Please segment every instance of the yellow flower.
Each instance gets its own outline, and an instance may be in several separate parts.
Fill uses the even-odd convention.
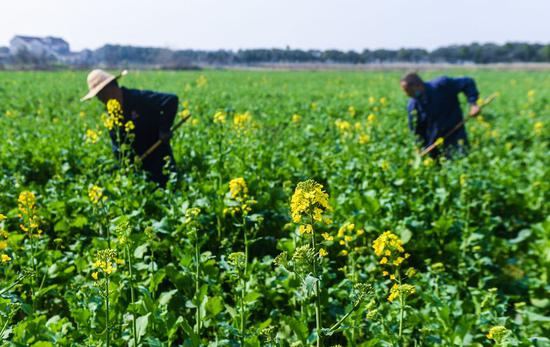
[[[402,246],[402,242],[397,235],[393,234],[391,231],[387,231],[382,234],[374,241],[372,246],[377,256],[382,256],[387,248],[389,250],[394,250],[400,253],[405,252]]]
[[[89,198],[93,204],[95,204],[99,203],[103,198],[103,200],[107,197],[104,197],[102,188],[96,185],[94,185],[89,188],[88,193]]]
[[[542,134],[543,128],[543,122],[539,121],[534,124],[534,131],[536,135],[538,135]]]
[[[13,259],[9,256],[5,254],[3,254],[2,253],[1,258],[2,263],[6,263],[12,260]]]
[[[36,199],[35,194],[29,191],[24,191],[22,192],[21,192],[18,198],[18,203],[19,209],[22,213],[26,213],[34,208],[36,201]]]
[[[349,254],[347,250],[341,250],[339,254],[342,256],[347,256]]]
[[[231,198],[241,201],[245,199],[247,197],[248,191],[247,185],[244,179],[245,178],[240,177],[238,178],[232,179],[229,183],[230,194]]]
[[[313,229],[311,224],[306,224],[304,225],[300,225],[299,229],[299,233],[302,234],[311,234],[313,233]]]
[[[0,222],[6,219],[7,217],[3,214],[0,213]]]
[[[182,119],[187,117],[191,114],[189,109],[186,108],[184,109],[180,112],[180,118],[182,118]]]
[[[245,128],[247,124],[251,122],[252,118],[250,112],[246,112],[242,114],[235,114],[233,120],[234,127],[241,130]]]
[[[333,239],[333,236],[331,236],[326,232],[322,234],[322,238],[323,237],[325,241],[333,241],[334,237]]]
[[[301,116],[297,114],[294,114],[292,117],[292,122],[295,123],[299,123],[301,120]]]
[[[351,242],[353,239],[353,237],[348,235],[347,234],[344,238],[345,241],[347,242]]]
[[[221,111],[219,111],[214,114],[214,123],[219,123],[221,124],[226,123],[226,113]]]
[[[122,126],[123,114],[122,108],[119,102],[115,99],[110,99],[107,103],[107,109],[108,115],[103,114],[101,117],[104,124],[107,129],[112,130],[115,126],[118,127]]]
[[[533,99],[534,98],[536,93],[535,90],[529,90],[527,94],[527,96],[529,99]]]
[[[347,121],[339,119],[338,118],[335,122],[335,124],[337,128],[340,132],[344,134],[348,133],[351,129],[351,123]]]
[[[125,133],[126,131],[127,133],[135,129],[135,127],[134,123],[130,120],[131,121],[126,122],[124,126]]]
[[[98,279],[98,272],[92,272],[92,273],[91,275],[93,279],[97,281]]]
[[[7,248],[8,246],[8,245],[7,241],[0,241],[0,250],[3,250]]]
[[[201,88],[206,86],[208,82],[207,78],[203,75],[200,75],[198,79],[196,81],[197,87]]]
[[[369,142],[370,138],[367,134],[360,134],[358,140],[359,143],[361,144],[365,144]]]
[[[327,252],[324,248],[320,248],[319,251],[319,255],[320,257],[324,257],[328,255],[328,250]]]
[[[348,112],[350,115],[350,116],[354,117],[356,114],[356,108],[355,110],[354,106],[349,106],[348,108]]]
[[[435,146],[439,146],[443,144],[444,142],[444,138],[442,137],[438,137],[440,138],[437,138],[435,142]]]
[[[383,276],[388,276],[389,274],[389,272],[388,271],[384,271],[382,272]]]
[[[295,223],[299,223],[304,215],[312,214],[316,211],[315,207],[322,211],[325,211],[330,208],[328,201],[328,194],[323,191],[323,186],[312,180],[307,180],[298,184],[291,199],[291,212],[292,218]]]
[[[415,293],[415,287],[409,284],[402,284],[400,285],[396,283],[394,283],[394,284],[390,290],[390,294],[388,297],[388,301],[393,302],[397,297],[401,296],[406,297]]]
[[[486,335],[488,339],[492,339],[499,343],[501,342],[504,337],[508,334],[508,329],[504,326],[493,326],[495,327],[491,327],[487,335]]]
[[[87,143],[90,143],[94,144],[98,142],[99,140],[99,133],[91,129],[88,129],[86,132],[85,138]]]
[[[371,96],[368,98],[369,104],[374,104],[376,102],[376,98],[372,96]]]
[[[434,161],[432,158],[427,158],[423,161],[423,165],[427,167],[429,167],[433,165]]]
[[[116,267],[117,255],[116,251],[112,249],[104,249],[106,250],[101,250],[97,252],[96,256],[96,260],[93,264],[95,268],[99,270],[108,276],[112,274],[112,273],[116,271]],[[93,273],[92,276],[93,278]]]
[[[461,174],[460,177],[459,182],[460,180],[460,186],[465,186],[467,182],[467,175],[465,174]]]
[[[387,99],[386,97],[382,97],[380,98],[380,102],[382,105],[386,105],[387,103]]]
[[[394,280],[393,281],[396,279],[395,275],[392,274],[390,277],[390,280]]]
[[[380,261],[379,263],[383,265],[383,264],[387,264],[388,260],[387,257],[383,257]]]
[[[399,266],[404,260],[404,258],[403,257],[399,257],[395,260],[394,260],[393,264],[396,266]]]

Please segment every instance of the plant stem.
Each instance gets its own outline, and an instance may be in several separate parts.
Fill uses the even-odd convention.
[[[198,238],[198,234],[195,229],[195,260],[196,264],[195,285],[195,298],[197,307],[196,312],[196,334],[200,337],[201,316],[200,318],[200,295],[199,291],[200,269],[200,254]]]
[[[397,270],[398,278],[398,284],[399,286],[398,291],[399,289],[400,307],[399,326],[399,338],[401,341],[402,335],[402,330],[404,315],[404,301],[403,294],[401,290],[401,277],[399,271],[400,270]]]
[[[315,284],[315,311],[316,325],[317,341],[316,346],[318,347],[322,346],[321,327],[321,314],[320,291],[320,287],[319,283],[321,279],[317,277],[317,269],[316,265],[317,261],[317,256],[314,256],[312,264],[313,271],[313,275],[316,279]],[[312,230],[312,246],[315,253],[316,254],[315,232],[316,231]],[[314,220],[310,215],[310,220],[312,223],[312,229]]]
[[[244,308],[245,287],[245,284],[244,275],[241,275],[241,303],[241,308],[240,306],[241,312],[241,335],[240,333],[241,346],[244,346],[245,329]]]
[[[130,288],[131,300],[132,306],[133,306],[135,302],[133,280],[132,265],[132,261],[128,245],[126,245],[126,250],[129,269],[129,278]],[[135,313],[132,313],[132,318],[134,345],[136,347],[138,346],[137,335],[137,330]]]
[[[110,335],[109,316],[109,279],[110,278],[106,277],[106,335],[106,346],[109,347],[110,345]]]

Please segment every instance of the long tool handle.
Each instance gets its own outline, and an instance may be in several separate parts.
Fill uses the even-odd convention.
[[[142,161],[158,148],[163,142],[163,141],[159,139],[146,151],[140,156],[140,160]],[[183,118],[170,129],[172,133],[176,130],[188,120],[191,116],[190,114]]]
[[[423,149],[423,150],[420,155],[423,156],[429,153],[435,148],[443,143],[444,143],[445,138],[446,139],[465,124],[469,119],[474,118],[471,116],[469,116],[465,118],[460,122],[453,127],[448,133],[443,136],[443,141],[437,141],[437,140],[429,146]],[[489,104],[497,97],[497,93],[492,93],[480,106],[480,113],[483,108]]]

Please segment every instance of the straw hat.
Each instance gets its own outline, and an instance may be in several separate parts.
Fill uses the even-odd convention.
[[[112,75],[105,71],[100,69],[95,69],[88,74],[87,81],[89,91],[80,101],[85,101],[90,99],[94,97],[107,85],[112,81],[121,77],[127,74],[127,70],[123,70],[120,74],[116,75]]]

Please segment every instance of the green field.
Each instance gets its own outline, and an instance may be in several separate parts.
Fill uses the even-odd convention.
[[[447,75],[475,77],[482,97],[498,92],[498,98],[467,126],[471,148],[468,157],[437,161],[420,157],[407,126],[406,99],[399,86],[400,72],[273,72],[264,71],[132,72],[121,81],[124,86],[177,93],[182,111],[193,115],[171,140],[179,170],[166,190],[155,189],[134,165],[115,161],[101,115],[106,112],[98,101],[78,102],[86,92],[86,72],[0,72],[0,336],[3,346],[336,346],[550,346],[550,241],[549,192],[550,76],[547,71],[449,70]],[[306,187],[298,184],[311,178],[324,187],[308,195]],[[427,79],[445,72],[433,71],[422,74]]]

